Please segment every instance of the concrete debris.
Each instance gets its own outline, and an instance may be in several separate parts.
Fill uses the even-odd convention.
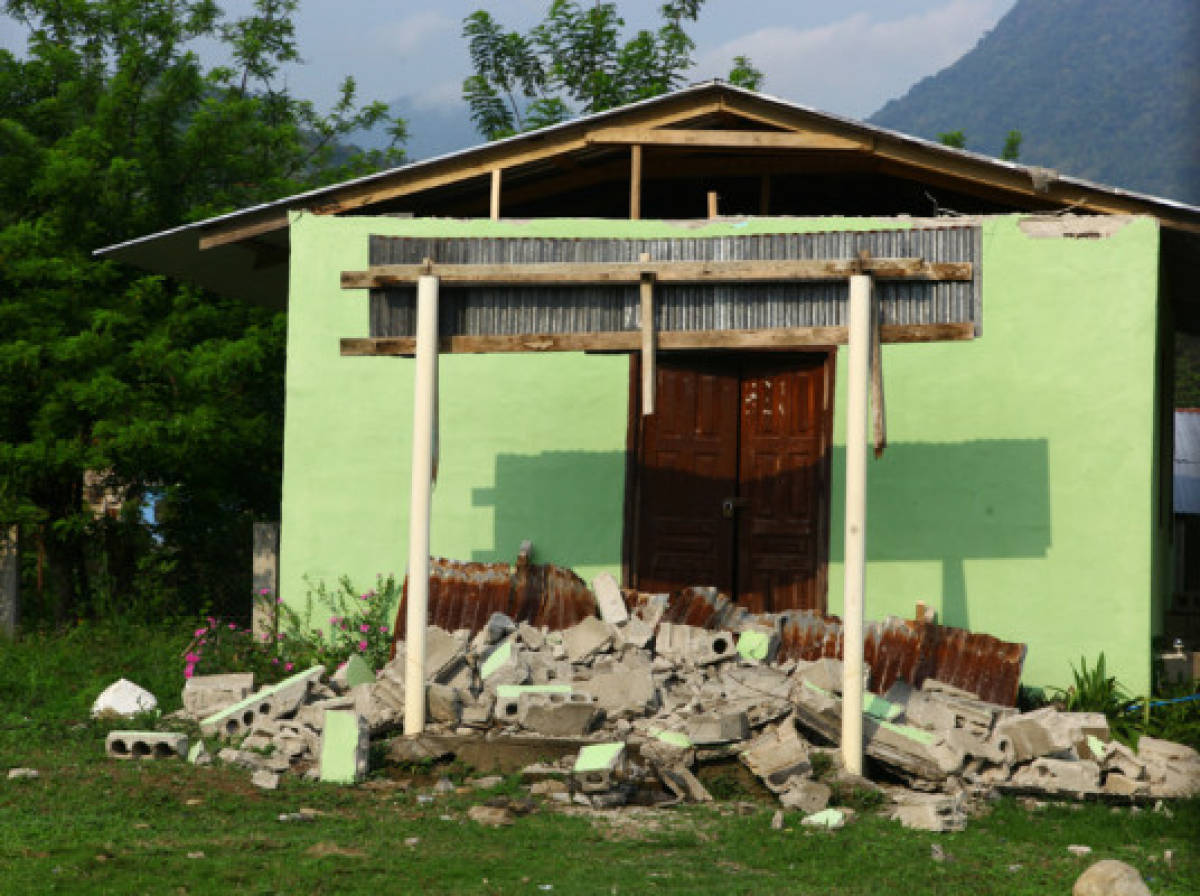
[[[662,782],[674,795],[678,799],[685,802],[713,802],[713,797],[686,765],[659,766],[656,770],[659,778]]]
[[[496,807],[480,805],[471,806],[467,813],[468,819],[482,825],[493,827],[511,826],[514,822],[514,816],[511,810],[505,807]]]
[[[343,783],[355,783],[364,779],[367,773],[369,764],[369,728],[365,719],[353,711],[343,710],[331,710],[326,712],[322,734],[320,758],[320,778],[322,782]]]
[[[253,673],[228,673],[211,675],[194,676],[186,681],[182,695],[184,711],[192,718],[198,719],[208,716],[244,699],[253,691]]]
[[[832,796],[832,789],[827,785],[819,781],[797,778],[793,778],[788,781],[788,786],[779,796],[781,804],[786,808],[800,811],[806,815],[813,815],[820,812],[826,808]]]
[[[607,623],[618,624],[626,622],[629,618],[629,613],[617,582],[611,574],[606,572],[599,575],[592,581],[592,588],[596,598],[597,608],[601,620]]]
[[[1151,892],[1137,870],[1129,864],[1113,859],[1107,859],[1096,862],[1083,872],[1072,887],[1072,896],[1151,896]]]
[[[760,734],[738,757],[769,789],[778,794],[787,791],[793,778],[806,778],[812,771],[806,742],[800,737],[794,724],[789,720],[780,725],[776,729]]]
[[[625,745],[621,742],[596,744],[583,747],[579,752],[572,770],[572,778],[581,790],[587,793],[600,793],[612,790],[619,781],[626,761]]]
[[[848,810],[844,809],[827,808],[802,819],[801,824],[808,827],[818,827],[830,830],[836,830],[844,827],[848,814]]]
[[[107,715],[127,717],[157,709],[158,701],[153,694],[127,679],[121,678],[109,685],[94,701],[91,712],[92,718]]]
[[[614,627],[596,617],[588,617],[562,632],[562,644],[568,660],[575,664],[588,662],[598,654],[612,647],[616,633]]]
[[[114,731],[107,733],[105,746],[106,755],[112,758],[125,759],[149,759],[182,758],[188,756],[188,737],[184,734],[150,731]]]
[[[40,772],[36,769],[21,767],[9,768],[7,775],[7,780],[28,779],[36,779],[40,777]]]
[[[260,769],[253,772],[251,779],[251,783],[258,788],[268,790],[274,790],[278,789],[282,775],[278,772],[272,771],[268,769]]]
[[[967,815],[960,797],[940,794],[907,793],[899,797],[897,804],[890,810],[890,817],[899,822],[906,828],[934,832],[952,832],[965,830]]]

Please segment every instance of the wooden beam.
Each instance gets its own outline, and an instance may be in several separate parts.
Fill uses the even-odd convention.
[[[717,191],[707,191],[707,216],[710,220],[718,217],[719,213],[719,196]]]
[[[847,327],[801,327],[739,330],[657,331],[657,350],[750,349],[777,350],[801,349],[847,344]],[[531,334],[480,336],[453,336],[441,339],[440,352],[453,354],[536,352],[626,351],[639,352],[643,335],[638,330],[561,334]],[[880,333],[883,343],[902,343],[968,341],[974,339],[974,325],[970,323],[882,325]],[[340,340],[340,354],[347,357],[413,356],[415,349],[415,338],[344,338]]]
[[[421,275],[434,274],[447,286],[561,286],[638,284],[643,274],[652,274],[659,283],[763,282],[801,280],[842,280],[862,270],[884,280],[963,281],[972,279],[973,267],[971,262],[927,262],[919,258],[872,258],[864,263],[856,259],[616,262],[580,263],[543,262],[528,264],[394,264],[373,266],[365,271],[343,271],[340,285],[345,289],[379,288],[412,284]]]
[[[501,211],[501,192],[502,168],[494,168],[491,173],[491,181],[489,211],[491,220],[499,220]]]
[[[587,143],[594,145],[639,145],[750,150],[804,150],[857,151],[864,149],[862,141],[852,140],[826,133],[743,130],[716,130],[636,127],[611,127],[596,129],[587,134]]]
[[[641,194],[643,153],[642,146],[636,144],[630,147],[630,185],[629,216],[631,220],[640,220],[641,214]]]
[[[286,210],[269,212],[266,216],[231,222],[227,225],[216,225],[205,229],[199,239],[199,250],[202,251],[256,237],[288,227],[288,216]]]

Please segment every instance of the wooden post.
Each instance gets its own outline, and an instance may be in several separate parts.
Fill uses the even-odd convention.
[[[770,214],[771,184],[771,175],[767,174],[763,174],[760,178],[760,201],[759,216],[766,216]]]
[[[874,458],[882,458],[887,442],[886,412],[882,365],[880,308],[878,298],[872,293],[870,314],[871,318],[871,394],[870,399],[872,423],[872,435]]]
[[[640,220],[641,212],[642,150],[642,146],[638,144],[633,144],[630,149],[631,153],[629,214],[630,220]]]
[[[19,527],[15,525],[0,527],[0,634],[10,637],[15,636],[20,620],[20,597]]]
[[[490,216],[491,220],[499,220],[500,216],[501,203],[501,193],[502,169],[496,168],[491,170],[490,209]]]
[[[708,218],[713,219],[717,217],[719,213],[718,209],[719,201],[718,193],[715,191],[709,191],[707,194]]]
[[[848,322],[849,334],[847,406],[844,565],[842,753],[844,767],[849,773],[862,775],[863,630],[865,575],[867,420],[871,349],[870,345],[872,282],[870,275],[850,276]]]
[[[656,385],[655,350],[654,289],[654,274],[645,273],[641,276],[640,289],[641,339],[642,369],[642,416],[654,415],[655,410]],[[649,253],[641,253],[639,261],[649,262]]]
[[[407,592],[404,731],[405,735],[419,734],[424,730],[426,701],[424,672],[430,563],[429,555],[432,488],[434,408],[436,399],[439,278],[427,275],[419,277],[417,292],[417,314],[411,481],[410,495],[408,584]]]
[[[279,555],[280,523],[254,523],[252,527],[252,582],[254,603],[252,609],[252,631],[256,640],[261,641],[264,635],[275,636],[277,623],[276,601],[279,596]]]

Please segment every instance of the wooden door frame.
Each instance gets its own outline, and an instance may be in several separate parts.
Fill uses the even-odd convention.
[[[621,585],[627,588],[636,588],[637,550],[641,503],[640,455],[642,446],[641,355],[632,351],[629,355],[628,407],[625,461],[625,487],[622,538]],[[818,591],[822,594],[823,610],[828,607],[828,576],[830,533],[832,516],[832,481],[833,427],[837,346],[831,345],[802,350],[739,350],[721,353],[739,358],[772,354],[825,354],[827,402],[823,423],[823,434],[827,448],[823,460],[822,480],[827,484],[826,519],[822,521],[818,547],[819,557],[817,568]]]

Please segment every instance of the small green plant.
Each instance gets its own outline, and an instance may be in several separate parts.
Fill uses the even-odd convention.
[[[809,760],[812,770],[813,777],[819,780],[823,778],[833,770],[834,763],[830,754],[825,752],[814,752],[809,754]]]
[[[831,791],[830,804],[836,806],[844,806],[859,812],[867,812],[875,810],[883,804],[885,797],[881,790],[870,787],[865,787],[851,782],[834,780],[830,785]]]
[[[1101,712],[1107,717],[1112,735],[1124,743],[1135,743],[1137,736],[1137,720],[1129,714],[1128,709],[1136,702],[1122,685],[1107,673],[1105,654],[1101,652],[1093,666],[1089,669],[1086,658],[1082,656],[1078,668],[1071,664],[1074,683],[1065,689],[1049,688],[1048,693],[1054,703],[1069,712]]]

